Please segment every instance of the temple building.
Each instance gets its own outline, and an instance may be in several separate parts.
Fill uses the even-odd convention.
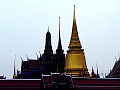
[[[48,76],[51,72],[54,73],[60,73],[64,72],[65,58],[64,50],[62,48],[60,33],[60,16],[59,19],[59,33],[58,37],[59,36],[58,44],[55,55],[53,52],[51,41],[51,34],[49,30],[49,26],[48,29],[48,30],[46,34],[45,47],[44,52],[41,56],[41,53],[39,57],[37,55],[37,59],[29,59],[28,56],[26,61],[22,60],[21,67],[21,72],[17,72],[17,76],[16,78],[21,79],[38,79],[42,78],[42,74],[48,74]],[[13,78],[15,79],[15,69],[14,71]]]
[[[112,69],[108,75],[107,74],[106,78],[120,78],[120,57],[119,60],[116,61]]]
[[[38,60],[30,59],[26,60],[28,61],[22,61],[21,66],[21,74],[18,70],[17,73],[17,78],[20,79],[39,79],[41,74],[40,71],[40,63],[38,58]]]
[[[83,48],[82,50],[82,46],[80,42],[78,34],[76,21],[75,10],[75,4],[74,6],[73,21],[72,32],[70,42],[68,47],[69,49],[67,52],[67,53],[65,61],[65,65],[64,69],[66,73],[71,75],[74,76],[78,76],[87,77],[89,76],[89,72],[88,71],[85,57],[84,50]]]

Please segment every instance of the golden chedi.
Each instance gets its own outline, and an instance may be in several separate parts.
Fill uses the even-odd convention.
[[[82,46],[79,39],[77,28],[76,22],[75,11],[75,4],[74,6],[73,21],[72,31],[71,35],[71,39],[68,47],[69,49],[67,52],[65,61],[65,65],[64,70],[66,73],[67,74],[71,74],[73,76],[78,76],[85,77],[89,76],[88,70],[87,68],[86,61],[84,53],[84,49],[82,49]]]

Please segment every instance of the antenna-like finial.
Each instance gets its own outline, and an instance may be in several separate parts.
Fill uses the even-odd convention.
[[[98,71],[98,66],[96,62],[97,74],[98,79],[100,77]]]
[[[29,60],[28,56],[27,55],[26,53],[27,60]]]
[[[15,71],[15,65],[16,57],[16,53],[15,55],[14,66],[14,74],[16,74]]]
[[[17,75],[16,77],[16,70],[15,66],[16,56],[15,54],[14,66],[14,70],[13,79],[16,79]]]
[[[118,52],[118,56],[120,60],[120,56]]]
[[[40,59],[42,57],[40,52],[39,50]]]
[[[49,25],[48,27],[48,32],[49,30]]]
[[[92,72],[94,72],[93,67],[92,65]]]
[[[36,53],[37,59],[39,59],[38,54],[37,56],[37,51]]]
[[[60,38],[60,16],[59,18],[59,40]]]
[[[116,55],[115,57],[116,62],[117,60]],[[118,54],[118,56],[119,56],[119,55]]]
[[[74,6],[74,10],[73,17],[73,21],[76,21],[75,10],[75,4]]]

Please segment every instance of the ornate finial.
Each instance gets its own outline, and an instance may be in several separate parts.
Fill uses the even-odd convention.
[[[48,27],[48,33],[49,31],[49,25]]]
[[[92,67],[92,73],[94,73],[93,66]]]
[[[20,74],[20,72],[17,68],[17,74]]]
[[[75,4],[74,6],[74,10],[73,17],[73,21],[76,21],[75,10]]]
[[[40,59],[42,57],[40,52],[39,50]]]
[[[59,18],[59,39],[60,37],[60,16]]]
[[[39,58],[37,54],[37,53],[36,51],[37,61]]]
[[[15,68],[15,60],[14,63],[14,75],[16,75]]]
[[[98,72],[98,66],[96,62],[97,74]]]
[[[23,61],[22,57],[20,55],[21,60]]]
[[[29,60],[28,56],[27,55],[26,53],[27,60]]]
[[[116,55],[115,57],[116,62],[117,60]],[[119,56],[119,55],[118,54],[118,56]]]
[[[63,53],[64,51],[62,49],[61,39],[60,34],[60,16],[59,19],[59,35],[58,46],[56,50],[56,53],[61,53],[59,52]]]
[[[101,77],[99,76],[98,67],[97,63],[96,62],[97,74],[97,78]]]
[[[120,56],[118,52],[118,56],[120,60]]]
[[[14,66],[14,75],[16,75],[15,68],[15,66],[16,56],[15,54]]]
[[[16,73],[15,64],[16,56],[15,54],[14,66],[14,70],[13,79],[16,79],[17,75],[16,77]]]
[[[60,32],[60,16],[59,19],[59,43],[61,44]]]

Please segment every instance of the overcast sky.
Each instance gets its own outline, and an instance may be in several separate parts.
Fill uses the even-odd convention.
[[[92,65],[95,70],[96,70],[96,62],[99,68],[99,73],[108,73],[110,69],[112,69],[113,66],[116,60],[115,58],[115,54],[118,60],[118,53],[120,53],[120,0],[0,0],[0,75],[4,75],[8,78],[12,78],[13,72],[13,68],[15,57],[15,53],[16,55],[16,68],[20,70],[21,65],[21,61],[20,56],[25,60],[26,60],[26,53],[30,59],[36,59],[36,51],[38,54],[40,50],[41,53],[43,53],[45,45],[45,36],[49,25],[49,30],[51,33],[52,39],[52,43],[54,54],[57,47],[58,41],[58,25],[59,15],[61,18],[61,35],[62,43],[65,54],[68,49],[68,47],[71,35],[73,18],[73,6],[76,5],[76,14],[77,26],[80,39],[82,46],[85,51],[86,60],[89,71],[90,73],[91,71]]]

